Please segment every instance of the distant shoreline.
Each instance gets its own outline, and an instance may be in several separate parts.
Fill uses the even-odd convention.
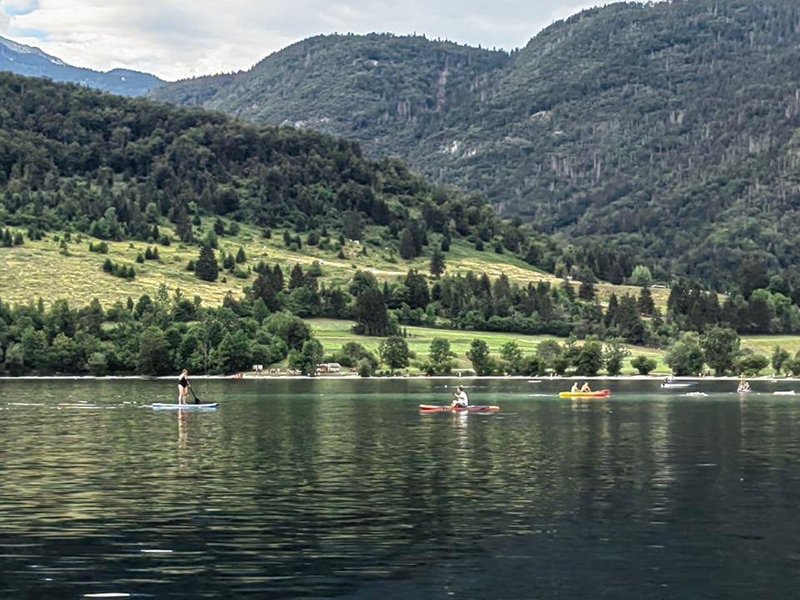
[[[409,375],[361,377],[355,374],[339,375],[323,375],[312,377],[297,375],[260,375],[246,373],[241,376],[225,375],[193,375],[190,379],[212,381],[243,381],[322,380],[329,381],[344,380],[348,381],[359,380],[367,381],[372,380],[450,380],[454,381],[477,380],[506,380],[530,382],[533,384],[551,381],[638,381],[663,383],[667,377],[662,375],[657,376],[647,375],[597,376],[590,377],[580,376],[545,376],[539,377],[517,376],[460,376],[455,375],[443,376]],[[26,375],[28,376],[0,376],[0,381],[177,381],[177,376],[153,376],[131,375],[107,376],[50,375],[40,376]],[[707,376],[703,377],[672,377],[674,383],[684,383],[710,381],[739,381],[739,376]],[[778,376],[745,377],[749,381],[766,382],[771,383],[800,381],[800,377]]]

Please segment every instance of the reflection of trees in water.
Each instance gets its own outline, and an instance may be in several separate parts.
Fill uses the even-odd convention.
[[[504,407],[499,415],[417,415],[418,391],[427,383],[389,382],[241,382],[226,388],[221,410],[212,415],[177,413],[159,415],[140,407],[162,388],[150,383],[121,387],[70,386],[52,397],[22,386],[0,389],[0,405],[7,398],[69,404],[90,398],[115,410],[52,410],[34,407],[2,411],[0,419],[0,508],[4,515],[4,529],[19,536],[41,536],[67,556],[74,550],[60,545],[65,537],[99,545],[157,540],[164,547],[193,552],[170,559],[187,566],[197,562],[199,549],[235,587],[238,577],[271,577],[285,586],[300,585],[310,568],[319,576],[320,596],[358,576],[359,570],[378,576],[446,556],[479,555],[497,532],[522,537],[555,530],[568,519],[574,525],[592,523],[598,532],[644,524],[705,520],[713,531],[721,512],[741,511],[741,490],[761,489],[763,506],[777,510],[792,490],[780,487],[800,424],[800,409],[790,402],[718,402],[640,397],[576,403],[557,400],[522,402],[498,384],[491,401]],[[746,472],[745,484],[730,473]],[[122,406],[120,396],[140,403]]]

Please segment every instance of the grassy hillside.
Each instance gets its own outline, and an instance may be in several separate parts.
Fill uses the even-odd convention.
[[[202,281],[186,268],[189,261],[198,259],[197,245],[177,242],[164,246],[137,241],[107,242],[108,254],[89,252],[89,244],[99,244],[100,240],[73,232],[63,252],[64,232],[55,232],[38,241],[25,240],[25,245],[0,249],[0,300],[17,304],[42,298],[47,304],[64,297],[74,306],[84,306],[95,297],[106,307],[118,300],[136,299],[143,294],[153,295],[163,283],[171,290],[180,289],[186,297],[198,296],[209,306],[219,305],[227,293],[240,297],[244,287],[253,283],[253,272],[241,279],[227,272],[214,283]],[[403,278],[410,268],[428,273],[429,258],[421,257],[407,261],[398,257],[391,248],[366,245],[367,255],[363,255],[363,245],[350,241],[345,248],[346,259],[337,258],[337,253],[306,245],[299,253],[284,246],[281,230],[275,230],[270,239],[265,239],[259,229],[245,225],[236,236],[221,236],[219,240],[220,252],[236,254],[241,246],[248,257],[243,269],[252,268],[260,261],[281,264],[287,272],[293,264],[308,266],[319,260],[323,271],[322,282],[328,284],[347,284],[356,269],[370,271],[381,281],[393,281]],[[454,242],[447,256],[447,273],[486,273],[494,279],[504,273],[514,282],[522,284],[541,281],[558,282],[554,276],[535,269],[517,257],[488,250],[480,252],[464,242]],[[101,271],[105,258],[134,267],[137,277],[130,282]],[[596,289],[602,302],[611,294],[638,294],[639,288],[599,284]],[[135,259],[149,247],[158,249],[160,260],[137,264]],[[657,306],[665,308],[669,290],[655,289],[652,293]],[[206,231],[211,228],[211,220],[207,218],[201,228]],[[163,233],[170,231],[162,226]]]
[[[452,241],[467,241],[510,257],[519,257],[547,271],[578,274],[581,265],[567,245],[555,244],[550,237],[536,233],[529,224],[502,220],[483,197],[431,185],[397,160],[372,161],[364,157],[358,144],[317,133],[286,128],[258,127],[215,113],[105,95],[82,88],[0,73],[0,227],[14,226],[36,240],[41,232],[65,231],[78,232],[109,241],[162,241],[158,228],[171,227],[173,239],[189,244],[205,242],[197,228],[203,218],[216,216],[278,232],[289,230],[299,251],[310,237],[334,247],[347,239],[393,251],[407,260],[428,254]]]

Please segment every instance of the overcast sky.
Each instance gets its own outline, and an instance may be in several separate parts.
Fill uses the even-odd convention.
[[[441,38],[477,46],[511,49],[524,46],[535,33],[555,21],[603,1],[575,0],[223,0],[0,0],[0,35],[21,43],[38,47],[70,64],[104,70],[120,67],[142,70],[170,79],[247,69],[263,57],[292,43],[317,34],[382,32],[424,34],[430,39]]]

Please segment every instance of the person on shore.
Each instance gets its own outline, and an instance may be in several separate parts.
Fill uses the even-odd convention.
[[[189,373],[188,369],[183,369],[179,377],[178,390],[178,404],[185,404],[188,396],[189,389],[191,385],[188,379],[188,375]]]
[[[582,392],[590,393],[592,391],[588,383],[588,382],[585,381],[581,387],[580,390]]]
[[[573,382],[570,392],[572,393],[576,393],[580,392],[580,389],[577,383],[578,382]]]
[[[466,392],[462,386],[458,386],[457,390],[454,394],[454,399],[451,405],[456,408],[467,408],[469,404],[469,400]]]

